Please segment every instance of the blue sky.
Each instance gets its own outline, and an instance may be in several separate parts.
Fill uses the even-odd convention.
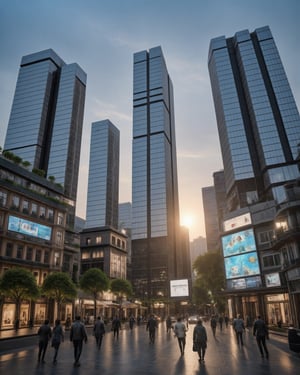
[[[212,174],[222,168],[220,149],[207,65],[207,56],[210,39],[223,35],[230,38],[235,32],[245,29],[251,31],[262,26],[269,25],[273,34],[298,106],[300,99],[300,76],[299,72],[300,50],[299,38],[300,34],[300,1],[296,0],[227,0],[57,0],[0,0],[0,144],[3,147],[21,56],[52,47],[66,63],[77,62],[87,74],[87,86],[77,211],[78,216],[85,217],[90,135],[91,123],[108,118],[119,128],[121,137],[120,164],[120,202],[131,201],[132,92],[133,53],[161,45],[174,88],[178,175],[181,218],[192,217],[193,223],[190,228],[190,239],[205,234],[201,187],[213,185]]]

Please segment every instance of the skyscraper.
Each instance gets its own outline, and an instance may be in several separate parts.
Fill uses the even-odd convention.
[[[143,297],[169,296],[169,280],[180,277],[180,253],[178,244],[179,228],[179,211],[175,135],[173,93],[173,87],[167,69],[161,46],[146,50],[134,54],[133,116],[132,195],[132,267],[133,283],[136,293]]]
[[[279,54],[269,27],[265,26],[257,29],[251,33],[247,30],[237,32],[233,37],[227,38],[223,36],[211,40],[208,62],[224,166],[225,181],[228,209],[231,211],[258,201],[275,199],[280,204],[286,196],[283,186],[287,181],[291,181],[299,176],[299,172],[296,159],[298,155],[298,146],[300,142],[300,118]]]
[[[88,185],[86,216],[86,228],[93,228],[97,227],[110,226],[116,229],[118,228],[119,180],[119,130],[107,119],[102,121],[94,122],[92,125],[90,148],[89,176]]]
[[[64,186],[64,193],[72,199],[76,199],[81,142],[86,84],[86,74],[76,63],[67,64],[51,49],[27,55],[22,58],[5,141],[4,150],[13,152],[14,154],[31,163],[31,167],[44,170],[47,177],[54,176],[55,182]]]

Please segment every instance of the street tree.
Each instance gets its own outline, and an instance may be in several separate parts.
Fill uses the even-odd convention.
[[[216,304],[221,311],[224,310],[225,302],[222,293],[225,287],[225,283],[224,262],[222,255],[218,252],[208,252],[205,254],[197,257],[193,265],[193,269],[196,271],[197,277],[201,282],[199,280],[200,285],[205,288],[210,295],[211,303]]]
[[[114,279],[111,281],[110,288],[111,292],[117,295],[119,302],[120,304],[123,296],[129,297],[133,294],[132,287],[131,283],[127,280],[123,279],[116,278],[118,279]]]
[[[90,295],[93,299],[94,305],[94,318],[96,318],[96,314],[97,298],[99,293],[103,293],[105,291],[109,289],[109,280],[106,274],[101,270],[97,268],[91,268],[85,272],[84,273],[81,277],[79,281],[80,287],[83,291]]]
[[[46,296],[50,298],[54,299],[57,304],[57,316],[60,320],[61,308],[62,304],[67,301],[75,299],[77,295],[77,291],[76,287],[71,278],[67,273],[63,272],[53,272],[48,275],[45,279],[42,286],[42,293]]]
[[[0,286],[1,292],[4,296],[12,299],[16,305],[15,318],[15,322],[19,322],[20,314],[20,310],[21,304],[23,300],[32,300],[36,299],[40,295],[40,291],[35,278],[33,274],[29,270],[19,267],[15,267],[17,268],[12,268],[5,271],[0,282]]]

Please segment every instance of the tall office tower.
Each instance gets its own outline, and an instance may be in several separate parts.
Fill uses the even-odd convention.
[[[132,195],[132,269],[133,285],[137,294],[144,298],[153,298],[169,296],[169,280],[181,277],[179,262],[180,253],[177,238],[180,232],[179,227],[179,213],[175,135],[173,96],[172,83],[167,70],[161,47],[156,47],[146,51],[142,51],[134,54],[133,116]]]
[[[93,228],[107,226],[113,227],[114,229],[118,229],[119,179],[119,130],[108,120],[104,120],[92,123],[91,139],[90,144],[90,153],[89,172],[86,217],[86,228]]]
[[[220,250],[219,234],[218,211],[217,206],[215,186],[211,186],[202,188],[202,197],[204,213],[205,221],[206,238],[207,248],[207,252],[214,252]]]
[[[248,30],[238,31],[234,36],[226,39],[225,35],[211,40],[208,62],[224,167],[225,182],[228,208],[232,211],[257,201],[274,199],[280,204],[286,197],[283,185],[299,176],[299,172],[297,164],[298,148],[300,141],[300,117],[280,57],[269,27],[258,28],[250,34]]]
[[[64,192],[70,199],[76,199],[81,142],[86,86],[86,74],[76,63],[67,64],[51,49],[27,55],[22,58],[5,141],[4,150],[9,151],[26,161],[31,163],[31,167],[44,170],[47,176],[55,176],[55,182],[64,186]]]

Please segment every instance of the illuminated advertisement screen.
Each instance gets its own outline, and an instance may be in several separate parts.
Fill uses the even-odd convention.
[[[41,238],[45,240],[50,240],[51,238],[51,227],[46,226],[26,220],[13,216],[9,216],[8,226],[8,230],[35,237]]]
[[[189,292],[188,279],[183,279],[181,280],[171,280],[170,283],[170,296],[173,297],[187,297],[189,296]]]
[[[252,277],[233,279],[227,280],[227,288],[230,289],[241,289],[256,288],[261,287],[262,283],[261,282],[261,277],[259,276],[252,276]]]
[[[252,252],[256,250],[255,238],[253,229],[248,229],[250,230],[246,230],[227,235],[222,237],[222,245],[224,257],[240,254],[248,252]]]
[[[269,287],[279,286],[281,285],[279,273],[278,272],[276,273],[272,273],[268,274],[265,276],[266,286]]]
[[[225,268],[226,278],[229,279],[239,278],[243,277],[252,276],[260,274],[258,258],[256,250],[255,252],[251,252],[230,257],[224,259],[225,264]]]

